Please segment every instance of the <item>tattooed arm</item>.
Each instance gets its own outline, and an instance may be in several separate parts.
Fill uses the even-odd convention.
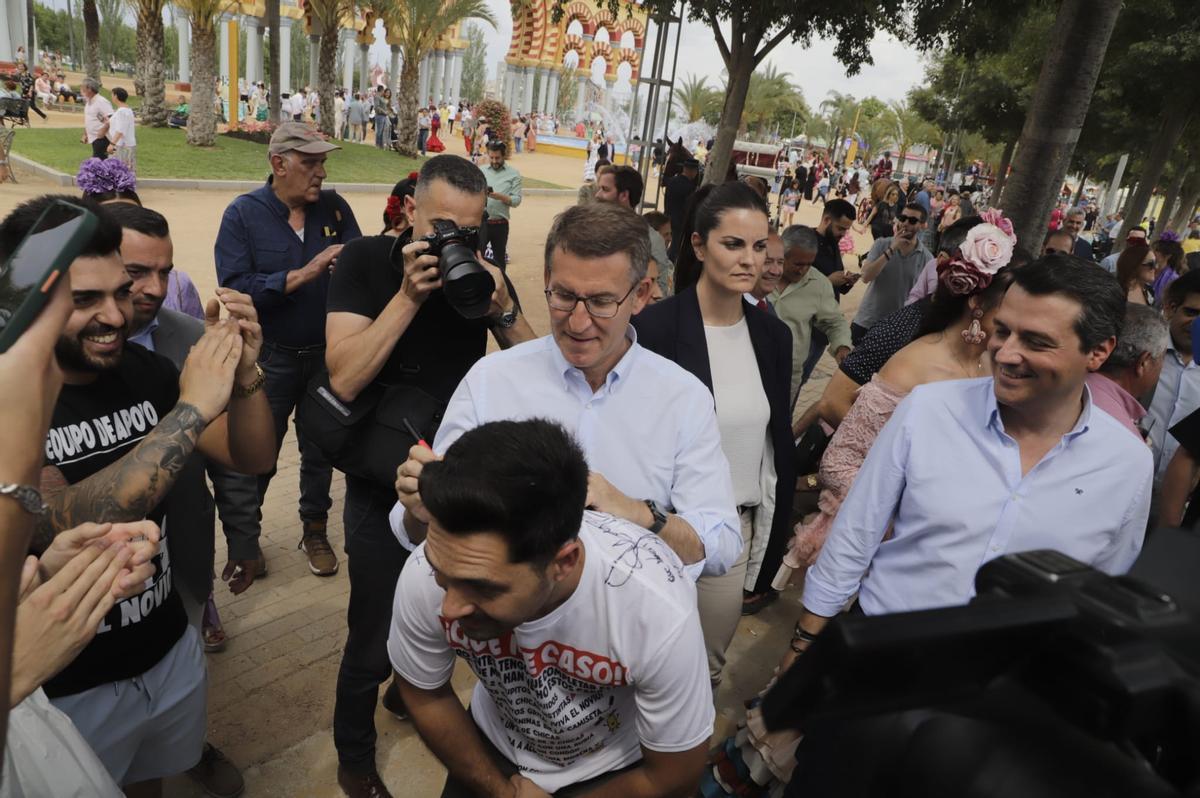
[[[207,424],[202,414],[195,406],[181,401],[131,452],[102,470],[73,485],[67,485],[59,470],[49,465],[42,470],[41,489],[49,510],[37,518],[31,549],[39,554],[46,549],[57,534],[85,522],[126,522],[144,519],[162,500],[173,485]]]

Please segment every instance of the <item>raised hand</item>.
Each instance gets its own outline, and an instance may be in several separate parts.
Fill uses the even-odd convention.
[[[131,553],[128,563],[118,576],[113,585],[114,595],[118,600],[136,595],[144,589],[145,582],[154,575],[153,557],[158,554],[160,541],[160,528],[152,521],[145,520],[131,523],[86,523],[58,534],[40,558],[40,569],[43,580],[49,580],[86,548],[90,546],[102,549],[122,545],[127,545]]]
[[[100,622],[115,604],[114,583],[131,558],[132,550],[125,543],[105,548],[89,545],[46,582],[39,584],[36,558],[28,558],[22,573],[21,600],[16,613],[10,701],[15,705],[71,662],[95,635]]]
[[[442,286],[441,272],[438,268],[438,257],[427,253],[429,242],[417,240],[409,243],[402,249],[404,274],[400,291],[416,304],[422,304],[432,291]]]
[[[425,464],[442,459],[426,446],[415,445],[410,448],[408,459],[398,467],[395,487],[401,503],[405,508],[405,512],[426,525],[429,521],[429,514],[422,501],[419,492],[419,479]]]
[[[250,296],[229,288],[218,288],[216,292],[219,302],[229,312],[229,318],[236,321],[243,343],[239,364],[238,383],[243,384],[254,380],[257,376],[255,367],[262,348],[263,336],[256,309]]]
[[[214,321],[201,339],[194,345],[185,362],[180,378],[180,401],[194,406],[206,423],[210,423],[225,410],[230,398],[242,351],[242,340],[237,322],[229,320]]]

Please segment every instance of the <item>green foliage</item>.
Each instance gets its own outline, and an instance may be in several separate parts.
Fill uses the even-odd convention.
[[[578,82],[573,75],[564,72],[560,79],[556,113],[557,119],[562,120],[574,117],[579,91]]]
[[[486,61],[487,49],[485,32],[480,26],[468,23],[464,26],[465,37],[468,43],[463,59],[461,78],[461,98],[471,103],[484,99],[486,80]],[[573,82],[568,80],[560,83],[560,105],[563,84]]]
[[[264,180],[269,171],[265,145],[219,135],[213,147],[188,147],[184,132],[176,129],[139,127],[138,132],[138,178],[219,179]],[[370,145],[341,141],[342,150],[331,153],[327,163],[328,179],[331,183],[350,182],[391,184],[421,166],[420,159],[408,159]],[[50,129],[17,130],[12,151],[65,173],[75,175],[81,161],[90,156],[90,148],[79,143],[79,128]],[[555,184],[524,178],[526,187],[563,188]]]
[[[475,105],[475,118],[487,121],[489,133],[489,140],[495,140],[498,134],[511,154],[513,145],[511,134],[511,121],[510,110],[501,101],[490,99],[485,99]]]
[[[794,113],[798,121],[806,120],[811,113],[800,89],[791,83],[789,73],[780,73],[773,64],[768,63],[765,67],[752,73],[741,122],[745,130],[752,130],[764,135],[771,134],[777,125],[789,131]],[[721,94],[716,97],[718,108]]]
[[[674,90],[674,104],[679,110],[680,117],[686,122],[693,122],[703,119],[711,122],[716,120],[710,118],[719,115],[721,109],[722,93],[708,87],[706,77],[688,74]]]

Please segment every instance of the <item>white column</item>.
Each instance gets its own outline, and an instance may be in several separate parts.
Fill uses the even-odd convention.
[[[343,71],[341,87],[352,93],[345,99],[352,100],[353,86],[353,71],[356,52],[355,48],[354,31],[349,29],[340,29],[339,34],[339,43],[342,48]]]
[[[397,101],[400,65],[400,46],[393,43],[390,47],[390,53],[389,76],[388,87],[391,91],[393,96],[393,102]]]
[[[505,68],[505,72],[502,85],[501,100],[504,104],[510,108],[514,105],[513,98],[514,98],[516,70],[512,64],[506,64]]]
[[[455,56],[455,50],[447,50],[445,54],[445,66],[441,97],[443,102],[450,103],[453,91],[453,79]]]
[[[227,84],[229,79],[229,46],[230,48],[228,22],[230,18],[226,15],[221,15],[218,20],[219,30],[219,42],[218,67],[221,84],[222,86]]]
[[[523,70],[525,82],[524,87],[523,102],[520,111],[526,113],[533,111],[534,89],[534,67],[527,67]]]
[[[436,49],[433,53],[433,59],[431,73],[431,83],[428,90],[428,94],[432,96],[432,100],[435,105],[440,102],[440,93],[444,79],[445,59],[445,51]]]
[[[294,22],[289,18],[281,17],[280,22],[280,91],[290,93],[292,89],[291,84],[291,35]]]
[[[360,67],[359,90],[365,95],[369,86],[369,43],[364,42],[359,44],[360,58]]]
[[[549,84],[549,71],[543,67],[539,67],[536,71],[538,78],[538,96],[536,110],[537,113],[545,113]]]
[[[417,97],[418,107],[426,107],[428,100],[428,89],[430,81],[431,59],[431,54],[426,54],[422,60],[420,66],[420,74],[418,98]]]
[[[190,39],[191,33],[189,21],[185,18],[178,20],[179,56],[179,81],[185,83],[190,83]]]
[[[560,84],[560,72],[556,69],[550,71],[550,86],[547,106],[545,113],[553,115],[557,114],[558,101]]]
[[[0,59],[7,61],[12,61],[15,57],[15,47],[12,42],[8,17],[9,13],[9,9],[6,4],[4,8],[0,9]],[[28,61],[31,65],[35,63],[34,59],[28,57],[28,47],[27,54]]]
[[[247,32],[247,46],[246,63],[244,67],[244,75],[248,86],[256,83],[261,79],[263,31],[261,22],[256,18],[246,16],[245,21]]]
[[[452,88],[450,102],[457,105],[461,97],[461,86],[462,72],[464,60],[464,52],[462,49],[454,51],[453,72],[453,78],[451,84]]]
[[[320,48],[320,35],[312,33],[309,37],[309,61],[310,65],[309,76],[309,86],[315,88],[318,84]]]

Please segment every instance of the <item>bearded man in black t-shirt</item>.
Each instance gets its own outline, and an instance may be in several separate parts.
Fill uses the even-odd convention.
[[[480,168],[455,155],[439,155],[424,162],[413,193],[403,180],[392,192],[403,200],[404,214],[389,215],[390,229],[382,235],[357,239],[343,248],[330,283],[326,329],[326,360],[331,390],[348,403],[373,384],[413,386],[444,405],[470,367],[485,354],[489,329],[502,349],[536,337],[521,313],[513,290],[498,268],[476,256],[497,284],[488,317],[466,320],[446,299],[437,257],[425,253],[430,244],[420,239],[433,231],[433,220],[449,220],[461,228],[477,228],[482,224],[488,186]],[[387,516],[397,497],[393,488],[347,472],[344,517],[351,589],[348,613],[349,632],[339,673],[334,718],[334,737],[339,759],[338,781],[349,796],[389,796],[376,768],[374,715],[379,687],[392,674],[386,644],[393,609],[379,597],[393,593],[407,554],[392,532]],[[403,717],[404,708],[394,683],[383,697],[384,708]],[[396,451],[396,467],[407,458],[407,451]],[[420,430],[432,440],[433,430]]]
[[[65,379],[46,440],[42,489],[49,510],[38,519],[33,541],[35,551],[44,550],[58,533],[84,521],[117,522],[151,518],[163,527],[154,573],[141,593],[119,602],[101,623],[96,637],[71,664],[45,684],[45,693],[73,722],[120,785],[148,784],[191,767],[200,759],[205,727],[205,673],[199,635],[189,627],[172,579],[167,543],[172,519],[163,517],[161,504],[193,450],[247,473],[260,473],[273,467],[274,428],[256,360],[262,337],[250,298],[230,290],[208,304],[208,330],[191,351],[181,375],[168,360],[126,341],[132,316],[131,285],[120,256],[121,227],[99,206],[84,202],[100,220],[94,236],[70,268],[74,309],[55,349]],[[56,198],[81,203],[77,198],[48,196],[18,206],[0,228],[0,258],[10,253]],[[222,303],[231,317],[219,319]]]

